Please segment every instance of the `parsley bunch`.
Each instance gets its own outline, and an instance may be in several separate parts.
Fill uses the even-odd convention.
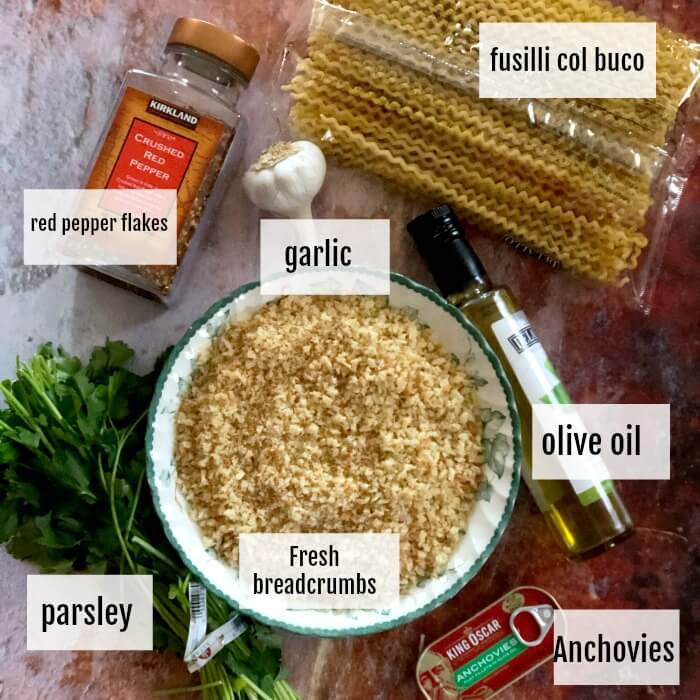
[[[0,391],[8,407],[0,411],[0,540],[14,558],[32,561],[45,572],[62,573],[153,574],[154,647],[183,655],[189,622],[187,591],[190,575],[167,540],[148,493],[144,450],[146,419],[159,368],[142,377],[124,368],[134,353],[125,343],[108,341],[93,352],[87,365],[47,343],[28,363],[17,363],[16,379],[0,382]],[[174,694],[201,690],[204,700],[294,700],[297,696],[284,679],[279,641],[270,629],[249,620],[249,629],[200,670],[201,685],[157,693]],[[221,598],[208,594],[209,629],[222,625],[234,612]]]

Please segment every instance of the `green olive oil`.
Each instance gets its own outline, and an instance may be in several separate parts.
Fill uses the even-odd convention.
[[[519,308],[507,288],[493,286],[478,258],[467,242],[458,220],[449,206],[443,205],[413,220],[407,227],[428,263],[442,293],[478,327],[501,360],[511,384],[520,413],[523,448],[523,475],[536,503],[559,540],[571,557],[588,557],[612,547],[632,532],[632,521],[612,481],[533,480],[532,475],[532,405],[538,403],[572,403],[524,313]]]

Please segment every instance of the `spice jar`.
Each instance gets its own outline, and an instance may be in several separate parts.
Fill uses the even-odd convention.
[[[221,190],[216,184],[223,181],[237,155],[243,123],[242,118],[235,110],[236,102],[255,71],[259,58],[258,52],[241,38],[216,25],[194,18],[179,18],[174,25],[165,48],[162,66],[158,74],[135,69],[127,72],[114,108],[91,163],[86,189],[177,189],[177,266],[116,266],[83,268],[88,271],[144,295],[168,302],[186,258],[191,258],[193,240],[198,229],[203,228]]]

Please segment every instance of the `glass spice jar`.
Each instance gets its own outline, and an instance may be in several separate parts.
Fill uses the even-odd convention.
[[[183,17],[175,22],[166,45],[159,74],[134,69],[127,72],[113,110],[91,162],[86,189],[162,188],[177,189],[177,266],[107,266],[82,268],[91,273],[144,295],[162,301],[171,301],[174,286],[186,259],[191,257],[195,232],[205,226],[222,188],[215,185],[224,181],[238,154],[244,123],[234,106],[253,75],[259,59],[259,53],[241,38],[216,25],[195,18]]]

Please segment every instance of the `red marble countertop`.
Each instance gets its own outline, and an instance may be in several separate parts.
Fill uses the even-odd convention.
[[[514,586],[532,583],[554,593],[564,608],[681,608],[682,687],[553,687],[551,663],[544,666],[502,694],[504,700],[596,698],[600,699],[700,698],[700,650],[694,634],[700,614],[699,536],[700,396],[700,164],[696,161],[669,238],[651,311],[644,314],[629,301],[629,291],[585,284],[515,251],[502,242],[477,234],[473,242],[495,282],[509,285],[524,306],[575,400],[582,402],[672,402],[672,480],[668,482],[622,482],[618,487],[637,525],[635,536],[613,551],[581,564],[568,561],[552,540],[525,487],[521,489],[511,523],[484,569],[452,600],[424,618],[393,631],[362,638],[328,640],[284,634],[284,655],[294,685],[304,699],[390,700],[419,698],[414,672],[422,636],[430,642]],[[78,352],[110,336],[124,338],[138,348],[140,361],[147,364],[223,293],[256,276],[257,215],[241,196],[239,182],[234,182],[202,260],[202,272],[179,309],[156,313],[149,304],[68,270],[27,271],[20,265],[21,188],[77,185],[96,140],[122,73],[131,66],[153,67],[173,18],[185,13],[229,25],[262,49],[263,62],[240,108],[254,120],[246,160],[286,130],[286,104],[274,82],[288,25],[304,19],[309,5],[288,0],[17,0],[0,4],[1,105],[0,136],[0,188],[6,208],[0,226],[0,315],[3,325],[2,377],[11,371],[14,354],[29,355],[40,340],[53,339]],[[155,688],[188,683],[182,663],[155,653],[27,653],[24,633],[25,575],[30,569],[1,553],[0,699],[5,700],[146,699]],[[315,212],[321,216],[391,217],[393,268],[429,284],[430,275],[401,232],[407,219],[425,205],[385,190],[381,183],[333,167]],[[625,3],[700,40],[700,0],[652,0]]]

